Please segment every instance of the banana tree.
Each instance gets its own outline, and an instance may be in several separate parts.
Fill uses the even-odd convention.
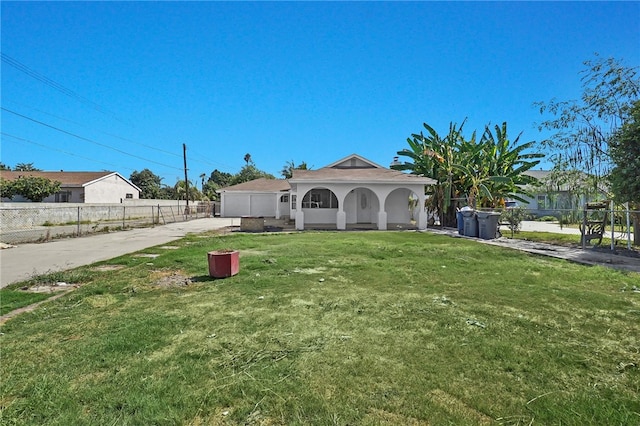
[[[535,141],[519,144],[521,132],[512,143],[507,136],[507,123],[503,122],[501,126],[495,125],[495,135],[487,125],[480,142],[484,152],[482,161],[486,171],[486,175],[489,181],[488,189],[492,196],[482,198],[481,203],[482,207],[495,207],[507,198],[513,199],[523,202],[527,201],[522,196],[531,196],[528,188],[533,184],[537,183],[536,179],[524,173],[539,164],[545,154],[534,152],[528,152],[535,146]]]
[[[423,123],[426,133],[413,134],[407,140],[410,149],[399,150],[397,155],[406,157],[410,160],[392,167],[397,170],[408,171],[412,173],[433,178],[437,183],[426,188],[427,199],[426,208],[440,217],[440,223],[449,226],[455,223],[455,199],[458,195],[459,175],[455,166],[458,162],[459,146],[463,140],[462,131],[464,122],[458,127],[455,123],[450,124],[448,133],[443,139],[430,125]]]
[[[480,141],[476,141],[476,132],[468,140],[462,135],[464,122],[459,127],[452,122],[449,127],[449,132],[443,139],[430,125],[423,123],[427,133],[413,134],[407,141],[410,147],[398,152],[398,156],[405,156],[409,160],[392,168],[406,171],[435,179],[437,184],[427,188],[426,192],[429,197],[426,206],[431,211],[439,215],[442,224],[446,226],[455,226],[455,210],[461,197],[466,196],[468,204],[474,207],[479,203],[481,207],[496,207],[507,198],[525,201],[521,196],[528,195],[527,186],[536,182],[534,178],[523,174],[540,162],[544,154],[527,152],[532,148],[534,141],[518,145],[520,135],[512,142],[508,139],[506,123],[495,127],[495,135],[487,125]]]

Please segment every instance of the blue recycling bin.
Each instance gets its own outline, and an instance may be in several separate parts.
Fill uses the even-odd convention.
[[[459,235],[464,235],[464,219],[463,215],[461,211],[457,211],[456,214],[457,223],[457,227]]]

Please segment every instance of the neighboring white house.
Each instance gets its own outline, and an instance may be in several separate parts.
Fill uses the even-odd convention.
[[[61,182],[61,188],[59,192],[44,199],[43,202],[72,203],[120,203],[126,200],[139,199],[140,189],[123,176],[116,172],[68,172],[62,171],[58,172],[38,171],[1,171],[0,177],[9,181],[28,176],[41,177]],[[30,201],[20,196],[15,196],[10,201],[18,202],[23,201]]]
[[[425,206],[425,186],[436,183],[433,179],[409,174],[383,167],[356,154],[352,154],[327,166],[317,170],[294,170],[292,178],[287,180],[274,180],[260,179],[217,190],[221,195],[221,213],[223,217],[254,215],[279,218],[288,217],[295,220],[296,229],[301,230],[313,225],[334,226],[339,230],[347,229],[347,225],[372,224],[382,231],[392,226],[414,224],[419,229],[425,229],[427,225],[427,215],[424,208],[416,208],[412,212],[410,205]],[[417,200],[417,203],[410,204],[409,199]]]
[[[570,178],[554,177],[553,172],[544,170],[528,170],[524,174],[535,178],[540,182],[539,185],[527,187],[532,194],[533,197],[523,196],[524,201],[523,205],[529,212],[537,216],[554,215],[560,210],[564,210],[568,211],[580,209],[588,202],[607,199],[607,189],[600,184],[596,189],[587,182],[588,174],[581,172],[573,172],[569,174]]]

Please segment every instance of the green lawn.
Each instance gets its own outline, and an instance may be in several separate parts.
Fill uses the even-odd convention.
[[[83,284],[78,290],[4,323],[0,337],[0,424],[72,424],[307,425],[439,425],[446,424],[565,425],[640,424],[640,294],[630,290],[640,282],[640,275],[539,257],[466,240],[416,232],[307,232],[291,234],[247,234],[191,236],[177,242],[178,250],[148,249],[158,258],[125,256],[71,273],[66,282]],[[208,278],[206,251],[233,247],[241,252],[240,274],[220,281]]]

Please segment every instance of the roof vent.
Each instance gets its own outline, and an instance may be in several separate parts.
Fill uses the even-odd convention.
[[[393,161],[392,161],[390,166],[392,167],[398,165],[402,164],[401,163],[398,156],[394,156],[396,157],[393,157]]]

